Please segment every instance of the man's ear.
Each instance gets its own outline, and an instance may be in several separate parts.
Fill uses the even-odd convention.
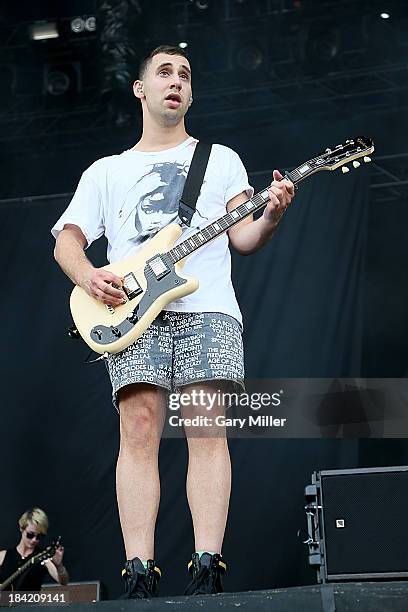
[[[136,80],[133,85],[133,91],[135,96],[140,99],[144,98],[143,81],[137,80]]]

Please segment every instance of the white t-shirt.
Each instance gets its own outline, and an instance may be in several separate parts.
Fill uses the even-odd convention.
[[[170,223],[178,220],[178,206],[197,140],[190,137],[174,148],[156,152],[146,152],[131,150],[97,160],[83,173],[71,203],[51,230],[55,239],[66,224],[74,224],[80,227],[89,245],[105,233],[108,242],[107,257],[109,262],[120,260],[136,252],[146,240]],[[221,312],[232,316],[242,323],[242,319],[231,280],[231,260],[228,244],[228,237],[225,233],[195,252],[186,259],[183,272],[199,279],[199,289],[191,294],[168,304],[166,310],[189,312]],[[190,227],[183,230],[180,242],[226,213],[226,203],[244,190],[250,198],[254,192],[249,185],[246,171],[238,155],[227,147],[215,144],[212,148],[201,191]]]

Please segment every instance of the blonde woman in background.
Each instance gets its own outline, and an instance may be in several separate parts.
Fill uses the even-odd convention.
[[[47,534],[49,523],[46,513],[39,508],[33,508],[23,513],[18,522],[21,535],[21,539],[15,548],[0,550],[0,585],[28,560],[43,550],[39,545],[42,538]],[[24,591],[39,591],[47,573],[57,582],[62,585],[66,585],[69,580],[69,575],[62,562],[64,553],[64,546],[58,546],[53,557],[44,562],[35,564],[31,566],[3,590]]]

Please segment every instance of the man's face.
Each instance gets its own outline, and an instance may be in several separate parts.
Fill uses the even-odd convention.
[[[191,70],[188,60],[182,56],[159,53],[152,58],[145,72],[143,82],[143,97],[148,113],[157,118],[167,125],[174,125],[179,123],[187,112],[190,102],[192,92],[191,83]]]
[[[34,550],[39,543],[43,536],[39,528],[36,524],[32,523],[28,523],[28,525],[22,531],[22,540],[25,547]]]

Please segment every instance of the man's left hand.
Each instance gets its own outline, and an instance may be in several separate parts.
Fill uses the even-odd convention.
[[[62,546],[58,546],[54,555],[52,558],[52,561],[56,567],[60,566],[62,563],[62,561],[64,553],[64,547]]]
[[[268,223],[277,224],[294,197],[295,193],[294,184],[290,181],[284,178],[278,170],[273,170],[273,181],[268,189],[270,196],[270,200],[264,210],[263,217]]]

